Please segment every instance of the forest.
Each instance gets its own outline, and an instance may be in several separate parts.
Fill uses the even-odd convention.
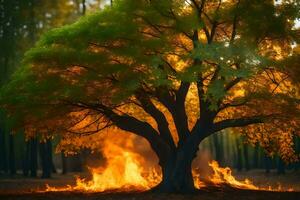
[[[0,6],[0,199],[120,199],[245,199],[300,199],[300,95],[300,65],[300,2],[296,0],[141,0],[1,0]]]

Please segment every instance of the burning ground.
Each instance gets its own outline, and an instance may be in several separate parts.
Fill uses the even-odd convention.
[[[203,200],[216,200],[220,199],[225,200],[262,200],[266,199],[279,200],[300,200],[300,192],[281,192],[259,191],[245,190],[237,189],[226,187],[218,188],[220,187],[210,187],[200,191],[196,193],[187,195],[171,194],[160,194],[148,192],[138,193],[122,193],[118,192],[110,193],[95,193],[73,192],[54,192],[32,193],[24,193],[4,194],[0,194],[0,199],[11,200],[49,200],[60,199],[65,200],[69,199],[76,200],[84,199],[93,200],[135,200],[139,199],[144,200],[170,200],[168,199],[181,200],[185,199],[196,200],[200,199]]]
[[[4,179],[0,180],[0,199],[10,200],[11,199],[73,199],[91,199],[130,200],[141,199],[146,200],[159,199],[173,199],[177,200],[186,199],[201,199],[205,200],[214,199],[270,199],[285,199],[292,200],[300,199],[299,173],[290,171],[285,175],[280,176],[273,172],[267,175],[261,170],[246,172],[237,172],[233,173],[230,168],[223,168],[219,166],[217,162],[213,161],[208,164],[212,172],[205,178],[201,177],[198,170],[194,169],[195,184],[200,190],[194,194],[184,195],[157,194],[147,191],[158,183],[160,179],[159,173],[150,173],[146,174],[141,166],[138,155],[132,152],[123,151],[118,153],[119,157],[111,158],[109,163],[104,167],[90,169],[90,174],[82,173],[78,174],[60,175],[56,174],[52,179],[21,179],[17,177],[14,179]],[[80,177],[90,177],[85,179]],[[251,180],[246,179],[251,176]]]
[[[173,198],[173,195],[158,195],[148,191],[161,181],[161,172],[157,164],[158,160],[151,152],[147,150],[147,144],[140,140],[131,136],[127,136],[127,140],[115,138],[112,140],[103,140],[101,151],[104,158],[105,162],[92,165],[89,168],[89,173],[84,173],[64,175],[60,175],[56,174],[52,179],[21,179],[17,177],[14,179],[0,179],[0,198],[3,199],[72,199],[109,199],[113,200],[142,199],[166,199]],[[261,170],[246,172],[233,172],[229,167],[220,167],[216,161],[211,161],[208,156],[203,155],[194,161],[193,173],[195,184],[200,191],[187,197],[193,199],[266,199],[270,198],[275,199],[300,199],[300,195],[299,172],[294,172],[290,171],[285,175],[279,176],[274,172],[268,175]],[[183,199],[188,196],[176,195],[173,199]]]
[[[101,173],[95,169],[91,170],[91,175],[85,173],[77,174],[75,176],[86,177],[90,176],[89,180],[81,178],[74,178],[75,174],[63,175],[56,174],[52,179],[22,179],[17,177],[14,179],[4,179],[0,180],[0,199],[11,200],[15,199],[24,200],[47,199],[45,200],[64,199],[87,199],[91,200],[95,199],[100,200],[134,200],[138,199],[147,200],[162,200],[173,199],[175,200],[188,199],[194,200],[199,199],[205,200],[230,199],[251,199],[255,200],[266,199],[279,200],[283,199],[292,200],[299,200],[300,196],[299,173],[289,171],[285,176],[279,176],[274,172],[268,175],[261,171],[255,171],[235,173],[235,178],[232,174],[232,171],[228,168],[222,168],[218,166],[216,162],[211,162],[212,173],[209,180],[203,181],[196,179],[196,186],[201,189],[193,194],[186,195],[164,194],[157,194],[153,192],[146,191],[155,181],[158,175],[154,176],[146,176],[138,170],[139,165],[135,161],[129,154],[125,153],[129,158],[123,158],[125,169],[114,172],[114,168],[103,168]],[[245,178],[246,177],[251,177],[253,183]],[[130,169],[138,169],[132,174]],[[137,176],[131,180],[130,176]],[[281,186],[277,185],[280,181]],[[290,191],[292,187],[294,191]]]

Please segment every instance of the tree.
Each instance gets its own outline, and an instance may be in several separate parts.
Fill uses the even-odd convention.
[[[236,162],[236,167],[238,171],[242,171],[243,167],[242,152],[242,143],[240,138],[238,138],[240,137],[236,138],[236,150],[237,152],[236,155],[237,153],[236,157],[237,155]]]
[[[52,152],[52,144],[50,139],[48,139],[45,141],[40,142],[39,146],[40,152],[41,161],[42,167],[42,178],[50,178],[53,171],[53,167]]]
[[[32,138],[29,140],[30,156],[30,176],[32,177],[36,177],[37,175],[38,160],[37,155],[38,155],[37,150],[38,146],[36,145],[38,145],[37,138]]]
[[[0,156],[1,158],[0,167],[0,171],[6,173],[7,173],[8,169],[7,156],[6,137],[5,130],[2,119],[0,122],[0,154],[1,152]],[[4,119],[3,118],[3,112],[2,114],[0,110],[0,118]]]
[[[223,139],[221,134],[219,135],[213,135],[213,138],[212,138],[214,146],[215,154],[216,161],[221,165],[225,164],[224,163],[223,161],[224,157]]]
[[[9,167],[10,175],[12,175],[12,176],[16,174],[15,158],[14,140],[14,136],[11,134],[9,134]]]
[[[25,0],[16,0],[12,1],[8,0],[4,0],[0,2],[0,14],[1,12],[0,21],[0,45],[3,50],[0,53],[0,84],[1,86],[7,82],[10,76],[16,68],[16,67],[20,65],[21,55],[23,55],[24,51],[33,45],[38,35],[43,31],[53,26],[61,25],[75,16],[71,16],[75,8],[71,6],[69,0],[60,1],[60,2],[55,1],[45,2],[47,1]],[[6,172],[9,166],[14,167],[10,171],[14,173],[15,163],[16,156],[9,156],[9,152],[13,155],[18,153],[14,152],[18,145],[14,145],[15,135],[12,135],[9,125],[10,123],[6,118],[4,110],[0,110],[0,145],[1,159],[0,170]],[[26,149],[27,153],[24,159],[24,174],[26,175],[28,171],[29,149]],[[28,148],[31,145],[27,144]]]
[[[72,138],[74,134],[87,135],[100,132],[107,128],[114,127],[133,133],[146,139],[158,157],[162,171],[163,179],[156,189],[166,192],[188,192],[194,189],[191,165],[202,139],[228,128],[235,128],[246,135],[251,143],[258,142],[271,154],[277,151],[285,161],[298,160],[291,146],[293,136],[299,127],[299,112],[296,81],[290,76],[292,60],[299,58],[299,54],[293,51],[291,44],[299,42],[299,30],[293,27],[300,10],[298,1],[285,1],[275,6],[272,0],[200,1],[169,0],[163,1],[155,0],[149,1],[120,0],[114,2],[113,7],[107,7],[102,11],[83,17],[76,23],[52,30],[43,36],[33,49],[26,53],[22,67],[15,73],[10,83],[1,90],[1,104],[19,119],[17,126],[24,126],[29,133],[36,129],[49,133],[58,132]]]

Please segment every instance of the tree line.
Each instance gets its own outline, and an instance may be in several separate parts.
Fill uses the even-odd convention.
[[[12,73],[20,66],[23,55],[26,50],[32,47],[39,37],[43,33],[51,28],[60,26],[73,21],[86,13],[87,6],[91,10],[100,8],[102,1],[96,1],[92,4],[88,4],[85,0],[59,0],[49,1],[45,0],[41,1],[35,0],[4,0],[0,2],[1,23],[0,26],[0,44],[1,48],[0,55],[0,85],[3,86],[9,79]],[[40,167],[42,171],[42,177],[46,178],[50,177],[51,173],[56,171],[52,158],[54,150],[51,138],[44,140],[38,137],[25,137],[23,132],[14,133],[11,127],[11,122],[7,118],[4,110],[0,110],[0,172],[8,174],[15,175],[17,170],[22,169],[24,176],[37,177],[37,171]],[[66,156],[62,153],[63,173],[67,172],[66,163]],[[78,156],[77,160],[81,160]]]

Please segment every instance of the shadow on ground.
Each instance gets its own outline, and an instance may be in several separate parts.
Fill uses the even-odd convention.
[[[150,192],[120,193],[116,192],[112,193],[111,192],[101,193],[92,193],[70,192],[53,192],[31,193],[30,192],[24,193],[12,193],[0,194],[0,199],[3,200],[300,200],[300,192],[278,192],[260,191],[244,190],[232,188],[226,186],[222,187],[212,187],[204,188],[200,191],[193,194],[161,194]]]

